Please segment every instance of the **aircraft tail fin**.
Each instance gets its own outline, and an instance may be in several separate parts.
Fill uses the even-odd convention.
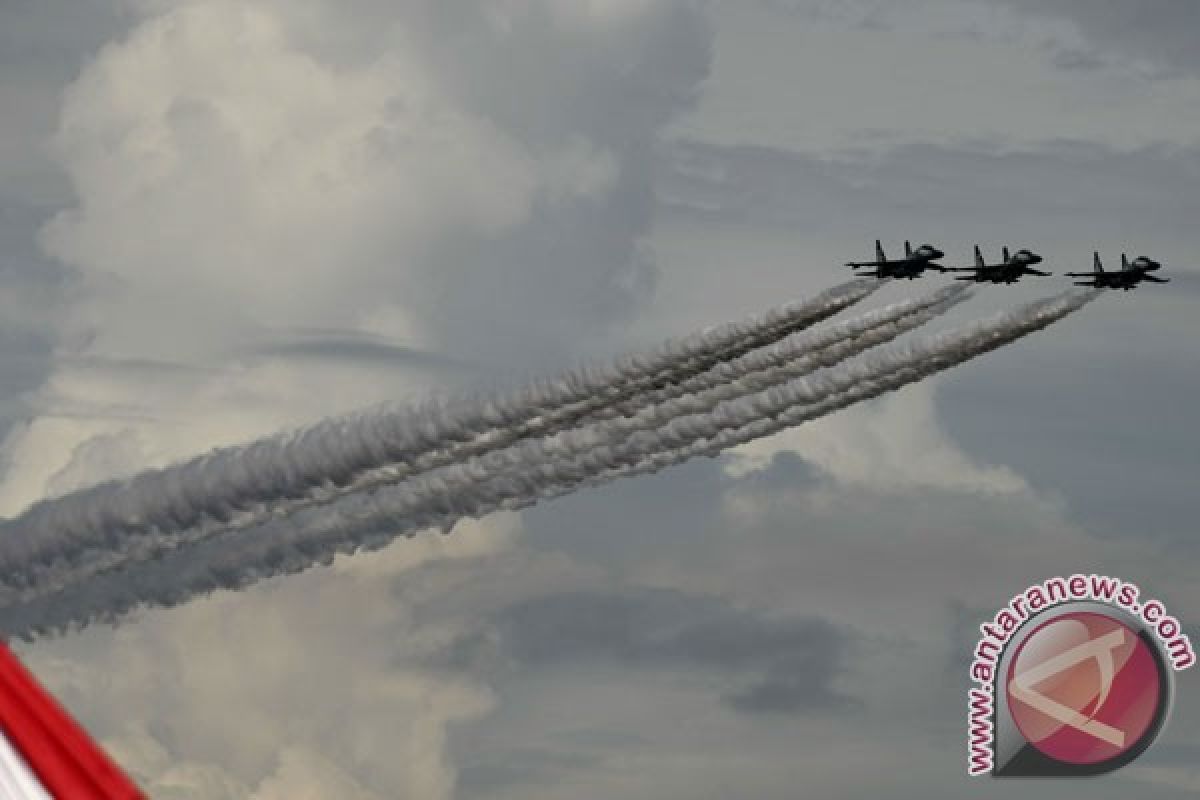
[[[1127,254],[1122,253],[1122,270],[1127,271],[1132,268],[1128,259]]]
[[[876,246],[876,260],[880,262],[886,261],[886,257],[882,248],[881,241],[877,239],[875,244]]]
[[[1004,246],[1002,250],[1002,258],[1005,263],[1011,260],[1010,252],[1008,247]]]
[[[1097,250],[1094,254],[1094,273],[1103,273],[1104,271],[1100,258]]]
[[[910,242],[906,240],[905,243],[905,254],[906,258],[912,258],[913,253]]]
[[[978,245],[975,245],[974,250],[975,261],[976,267],[981,268],[981,269],[985,266],[985,262]]]

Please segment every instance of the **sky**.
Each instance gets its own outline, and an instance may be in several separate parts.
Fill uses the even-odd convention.
[[[840,262],[870,255],[872,242],[932,241],[963,262],[976,242],[993,258],[1002,245],[1035,248],[1054,272],[1088,269],[1094,248],[1112,265],[1124,251],[1163,260],[1171,285],[1105,297],[1052,328],[916,386],[721,456],[416,537],[300,575],[20,646],[21,655],[154,798],[468,799],[1010,797],[1011,784],[965,778],[966,667],[977,625],[1024,587],[1056,574],[1095,571],[1137,581],[1200,635],[1200,549],[1194,501],[1200,462],[1198,330],[1200,181],[1200,11],[1191,0],[842,0],[403,0],[191,0],[0,0],[0,516],[64,492],[361,407],[498,384],[622,352],[817,292],[845,277]],[[1200,678],[1181,672],[1169,728],[1138,762],[1104,779],[1036,785],[1043,797],[1194,797],[1200,786]],[[935,326],[945,326],[1058,289],[1060,278],[984,290]],[[912,294],[908,285],[882,289],[874,305]]]

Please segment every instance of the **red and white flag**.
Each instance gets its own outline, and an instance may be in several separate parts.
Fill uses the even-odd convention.
[[[0,794],[0,800],[145,800],[145,796],[4,645],[0,644]]]

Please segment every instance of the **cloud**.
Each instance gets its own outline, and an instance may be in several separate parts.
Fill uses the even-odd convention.
[[[509,374],[714,323],[828,284],[831,267],[873,237],[930,236],[958,257],[1022,238],[1063,267],[1086,264],[1090,249],[1140,248],[1178,270],[1192,256],[1195,209],[1194,90],[1189,80],[1152,81],[1122,62],[1154,57],[1154,41],[1064,21],[1058,7],[1010,12],[996,3],[919,3],[857,30],[828,19],[820,30],[728,3],[707,18],[688,3],[261,2],[249,13],[218,3],[133,2],[121,25],[86,23],[76,8],[46,26],[61,50],[0,16],[0,33],[65,56],[36,92],[0,88],[25,137],[5,164],[3,310],[6,414],[36,413],[7,439],[3,505],[8,513],[45,494],[322,416],[475,377],[372,358],[330,359],[260,351],[282,342],[383,342]],[[1093,567],[1139,580],[1191,623],[1200,602],[1187,549],[1089,535],[1099,524],[1070,512],[1121,500],[1108,475],[1128,487],[1129,532],[1176,524],[1155,497],[1177,497],[1189,474],[1189,426],[1180,423],[1195,308],[1172,287],[1104,302],[1032,346],[996,355],[899,405],[870,408],[850,436],[895,468],[916,467],[884,491],[848,476],[881,471],[823,442],[779,450],[741,476],[708,461],[560,500],[529,512],[515,544],[492,517],[473,536],[423,537],[332,568],[24,650],[31,663],[158,797],[242,797],[316,787],[339,796],[598,797],[797,796],[998,797],[1005,787],[960,783],[962,672],[945,673],[975,614],[1048,572]],[[517,661],[503,635],[507,610],[580,595],[633,620],[633,635],[589,630],[584,656]],[[420,120],[411,156],[428,154],[425,129],[462,137],[495,175],[462,174],[434,156],[427,218],[410,230],[386,202],[423,203],[423,191],[356,152],[405,165],[404,120]],[[28,178],[63,85],[80,63],[92,65],[69,100],[85,127],[58,137],[61,176]],[[1150,783],[1129,776],[1085,788],[1088,795],[1187,797],[1186,750]],[[1148,756],[1195,740],[1195,676],[1183,674],[1172,726]],[[244,120],[231,146],[224,116],[264,92],[281,75],[279,119]],[[164,185],[122,147],[138,144],[181,153]],[[847,649],[834,669],[803,660],[821,634],[827,623]],[[714,657],[699,641],[708,625],[752,655]],[[35,251],[31,232],[58,209],[70,212],[42,238],[69,266]],[[267,19],[240,50],[230,35],[241,12]],[[1019,492],[987,492],[994,464],[1023,480]],[[808,691],[856,699],[855,713],[827,713]],[[1053,63],[1071,51],[1099,56],[1104,67],[1065,70]],[[346,179],[325,196],[302,184],[318,168]],[[733,704],[757,696],[796,713],[750,714]],[[981,292],[970,312],[1042,289]],[[89,185],[109,144],[122,173]],[[332,284],[328,302],[305,293],[304,269]],[[178,23],[179,64],[164,56],[165,18]],[[968,479],[947,492],[935,484],[958,464]],[[385,99],[402,94],[429,102],[395,109]],[[241,277],[212,260],[215,252],[243,265]],[[662,596],[700,600],[677,613]],[[276,320],[265,330],[250,297]],[[159,69],[130,69],[135,54]],[[4,87],[21,71],[5,62]],[[32,366],[14,378],[18,354]]]
[[[688,3],[625,4],[621,13],[571,11],[558,4],[356,5],[353,14],[336,5],[205,2],[142,5],[129,33],[95,56],[66,92],[53,150],[78,199],[42,229],[41,245],[78,277],[57,339],[61,357],[31,402],[42,408],[142,410],[162,423],[144,427],[145,464],[162,463],[212,446],[423,390],[469,379],[469,374],[430,376],[410,358],[385,372],[373,358],[337,359],[321,389],[312,392],[313,365],[292,347],[270,353],[269,331],[326,328],[483,365],[486,377],[561,361],[631,314],[653,285],[654,254],[644,241],[653,213],[652,144],[660,127],[690,103],[709,58],[705,19]],[[82,438],[116,433],[115,423],[40,419],[13,434],[5,451],[14,467],[0,492],[0,505],[11,511],[36,499]],[[141,380],[73,368],[82,359],[98,362],[163,361],[217,369],[210,374]],[[345,353],[346,343],[326,343],[317,349]]]
[[[749,449],[735,470],[763,463],[785,442],[805,443],[802,455],[839,475],[880,485],[951,485],[973,490],[1012,489],[1021,478],[1047,495],[1059,494],[1083,523],[1098,531],[1187,542],[1195,539],[1183,502],[1191,428],[1177,415],[1185,411],[1171,400],[1151,404],[1156,425],[1128,409],[1146,408],[1151,393],[1174,399],[1191,395],[1194,353],[1181,345],[1191,336],[1194,305],[1191,220],[1199,211],[1192,188],[1200,165],[1196,148],[1153,147],[1129,153],[1087,142],[1059,142],[1005,152],[977,144],[905,146],[865,161],[833,161],[770,148],[728,147],[685,141],[669,145],[660,180],[670,207],[658,234],[661,248],[679,259],[663,263],[662,299],[653,316],[668,319],[701,306],[704,296],[688,287],[719,282],[733,258],[778,265],[773,285],[815,285],[873,235],[898,243],[935,227],[951,262],[965,262],[977,241],[989,257],[1003,244],[1034,247],[1055,273],[1085,268],[1093,248],[1114,264],[1123,251],[1161,256],[1172,284],[1104,298],[1077,318],[1037,342],[1008,349],[875,406],[852,411]],[[985,288],[961,311],[968,313],[1038,295],[1061,281],[1060,276],[1009,287]],[[725,301],[752,304],[766,300],[749,287],[727,291]]]
[[[998,0],[1003,3],[1035,16],[1067,19],[1078,25],[1099,51],[1115,51],[1127,56],[1143,60],[1178,73],[1195,74],[1200,67],[1200,58],[1193,45],[1193,33],[1200,24],[1200,8],[1187,0],[1148,0],[1134,4],[1113,0]]]
[[[381,271],[385,259],[404,263],[432,237],[451,229],[488,235],[518,225],[527,217],[537,183],[536,164],[510,136],[440,92],[427,67],[398,47],[356,68],[338,68],[310,56],[290,36],[284,20],[270,8],[217,1],[186,4],[140,23],[120,45],[104,50],[67,92],[54,146],[79,195],[79,208],[58,215],[42,234],[48,252],[100,283],[91,302],[99,305],[83,321],[94,328],[93,349],[143,353],[151,345],[137,336],[148,322],[158,323],[154,348],[186,353],[188,338],[213,343],[212,323],[307,324],[353,319],[372,290],[404,287]],[[113,313],[112,303],[140,312],[122,320],[99,316]]]
[[[498,664],[514,670],[607,664],[688,673],[711,674],[743,686],[722,692],[723,700],[736,710],[748,713],[806,713],[844,708],[854,702],[835,687],[853,640],[849,634],[821,619],[802,617],[776,618],[730,606],[717,597],[630,586],[620,591],[576,591],[541,594],[488,614],[484,627],[457,643],[447,654],[450,663],[462,667]]]
[[[507,595],[473,584],[457,611],[464,634],[441,655],[459,671],[485,678],[496,694],[496,709],[464,731],[456,747],[463,798],[553,796],[568,784],[585,798],[619,794],[694,797],[716,782],[734,781],[761,797],[793,797],[797,781],[828,794],[956,797],[974,788],[958,782],[969,633],[1022,586],[1058,572],[1095,569],[1136,579],[1181,610],[1196,606],[1187,569],[1163,570],[1164,551],[1136,542],[1098,540],[1063,518],[1061,505],[1029,488],[1010,495],[915,486],[902,491],[839,482],[787,451],[762,469],[734,479],[719,461],[694,463],[666,473],[563,499],[528,513],[522,553],[574,563],[569,577],[551,578],[531,568],[489,576],[509,587]],[[828,681],[803,660],[822,625],[805,630],[801,622],[817,620],[843,634],[842,656]],[[1176,724],[1189,710],[1181,705],[1163,744],[1190,741],[1190,728]],[[813,701],[832,692],[844,701],[830,706]],[[775,713],[757,713],[756,699]],[[773,671],[772,662],[796,665]]]
[[[662,126],[690,104],[710,62],[708,22],[692,3],[302,3],[199,1],[125,3],[126,30],[93,55],[63,94],[50,156],[72,194],[18,220],[24,236],[45,218],[37,257],[57,271],[45,293],[63,312],[51,325],[24,305],[51,363],[23,383],[31,416],[6,439],[0,504],[8,513],[44,496],[357,408],[559,363],[591,348],[642,304],[654,284],[655,256],[647,241],[654,213],[654,143]],[[511,541],[502,515],[480,525],[478,537],[419,537],[391,550],[243,595],[213,597],[168,616],[148,615],[120,629],[44,642],[24,655],[156,797],[325,796],[452,797],[456,770],[448,751],[449,726],[488,712],[493,694],[476,679],[430,674],[422,661],[456,630],[414,619],[421,604],[444,594],[441,572],[419,562],[455,560],[470,574]]]
[[[124,628],[45,642],[24,655],[38,675],[82,719],[152,796],[187,798],[256,797],[452,797],[456,771],[445,755],[448,724],[486,714],[493,702],[489,688],[468,676],[448,676],[429,671],[422,663],[455,631],[443,622],[415,617],[413,607],[436,600],[450,588],[437,580],[438,570],[454,562],[469,570],[484,567],[514,542],[517,519],[503,516],[458,530],[456,537],[422,536],[372,558],[341,560],[330,570],[245,593],[213,596],[168,615],[150,614]],[[398,580],[408,583],[407,602],[398,602],[392,588]]]
[[[384,796],[366,790],[356,781],[334,765],[330,764],[319,753],[290,748],[280,754],[278,771],[263,782],[251,796],[252,800],[322,800],[326,798],[344,798],[348,800],[375,800]]]
[[[713,6],[719,56],[698,109],[672,126],[673,134],[725,144],[755,144],[857,162],[906,143],[947,144],[973,140],[999,150],[1061,139],[1086,140],[1128,150],[1164,142],[1185,146],[1195,143],[1195,104],[1200,85],[1190,73],[1166,82],[1120,44],[1107,45],[1061,15],[1041,11],[1041,4],[1021,2],[1029,14],[997,0],[922,0],[901,5],[865,0],[845,0],[835,3],[806,0],[763,0]],[[1136,20],[1143,12],[1140,4],[1127,5],[1122,13],[1137,37],[1139,27],[1163,32],[1172,22]],[[1169,37],[1184,46],[1189,28],[1185,19]],[[1141,49],[1149,52],[1158,42],[1153,34],[1146,36]],[[1100,59],[1101,68],[1081,69],[1083,62]],[[1074,61],[1074,69],[1063,69],[1064,61]],[[1094,5],[1114,7],[1115,0]]]
[[[561,3],[388,6],[359,2],[349,14],[324,4],[247,6],[212,0],[173,6],[150,17],[91,64],[68,93],[55,147],[79,194],[79,208],[59,216],[42,236],[50,252],[94,277],[125,281],[108,299],[140,304],[131,327],[154,314],[180,335],[154,344],[177,352],[236,332],[247,316],[259,323],[352,327],[391,305],[428,341],[518,360],[522,349],[599,332],[634,309],[653,279],[653,257],[638,241],[649,230],[653,176],[646,168],[657,129],[688,104],[708,62],[704,20],[686,3],[628,4],[621,15],[566,10]],[[96,335],[110,349],[151,346],[108,316]],[[473,334],[477,327],[493,326],[489,341]],[[140,64],[156,64],[152,80]]]
[[[1190,189],[1200,169],[1200,151],[1195,147],[1152,146],[1126,151],[1087,140],[1054,140],[1008,149],[966,140],[942,146],[926,142],[902,145],[869,159],[831,160],[778,148],[741,145],[723,146],[686,138],[669,144],[660,165],[664,198],[673,214],[707,223],[741,221],[761,228],[778,226],[801,231],[811,246],[832,235],[848,241],[859,230],[878,230],[886,244],[924,235],[932,223],[950,255],[948,262],[966,260],[976,239],[993,248],[1015,235],[1073,267],[1087,265],[1092,246],[1118,257],[1120,247],[1171,247],[1174,263],[1190,265],[1183,235],[1198,205]],[[1115,230],[1098,225],[1097,218],[1114,219]],[[1070,243],[1074,250],[1046,250]]]
[[[804,426],[736,449],[726,468],[735,476],[757,471],[772,463],[779,453],[790,451],[802,455],[807,462],[816,465],[841,482],[899,491],[925,487],[952,490],[1016,494],[1026,488],[1021,478],[1009,468],[976,464],[966,456],[942,429],[935,415],[933,383],[921,383],[871,406],[834,416],[816,425]]]
[[[266,341],[247,349],[247,355],[339,362],[368,362],[385,366],[389,364],[406,365],[433,370],[465,370],[468,365],[455,359],[432,352],[394,342],[385,337],[357,331],[341,331],[325,329],[303,329],[281,334],[272,341]]]

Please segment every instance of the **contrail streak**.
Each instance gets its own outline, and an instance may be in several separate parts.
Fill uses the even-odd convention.
[[[580,421],[595,420],[594,429],[573,445],[578,454],[593,448],[598,439],[618,441],[639,431],[655,428],[682,414],[705,412],[729,399],[765,389],[857,355],[924,324],[970,295],[964,286],[958,285],[938,290],[918,299],[903,301],[813,333],[796,336],[723,363],[679,383],[649,390],[621,404],[628,417],[589,415]],[[175,531],[135,529],[118,536],[111,534],[103,540],[64,539],[56,544],[43,539],[38,557],[0,561],[0,584],[16,589],[24,599],[126,561],[160,557],[164,550],[265,522],[270,517],[292,514],[304,508],[331,503],[344,496],[395,483],[420,472],[447,466],[442,454],[436,452],[399,465],[375,470],[342,488],[319,490],[304,498],[283,500],[228,524],[202,525]],[[506,448],[499,445],[460,456],[460,462],[488,452],[510,453],[522,463],[492,462],[494,471],[524,466],[540,456],[514,447],[511,441]],[[559,424],[550,429],[561,434]]]
[[[542,380],[494,398],[475,398],[428,404],[420,408],[367,413],[330,420],[307,429],[237,447],[225,448],[186,462],[38,503],[14,520],[0,524],[0,562],[35,559],[69,541],[115,543],[131,532],[183,531],[210,522],[235,525],[238,514],[250,514],[240,526],[261,521],[262,512],[280,501],[347,486],[365,472],[389,465],[411,474],[419,470],[402,465],[421,457],[421,470],[450,464],[534,435],[545,435],[571,426],[608,403],[627,401],[643,391],[694,376],[719,363],[764,347],[836,314],[873,293],[884,282],[862,278],[834,287],[807,301],[786,305],[761,315],[703,331],[643,353],[624,356],[611,365],[579,368],[553,380]]]
[[[415,478],[361,502],[367,516],[388,517],[390,524],[414,531],[495,510],[520,508],[546,498],[611,481],[617,477],[654,472],[699,455],[714,455],[728,448],[778,432],[923,379],[1041,329],[1084,306],[1098,295],[1093,292],[1072,292],[1036,302],[960,329],[926,338],[865,357],[860,362],[829,369],[726,402],[707,413],[681,413],[659,428],[646,428],[624,439],[602,424],[589,426],[539,442],[524,442],[510,450],[493,452],[462,465]],[[307,526],[296,527],[298,538],[308,541]],[[349,551],[366,543],[347,539]]]
[[[255,536],[238,533],[165,554],[164,558],[101,574],[53,594],[0,609],[0,627],[13,635],[30,636],[96,620],[113,620],[139,605],[173,605],[218,588],[241,588],[267,577],[296,572],[331,561],[336,553],[382,546],[397,536],[433,525],[447,528],[463,517],[532,505],[538,501],[624,476],[652,472],[700,455],[710,455],[896,389],[1000,347],[1063,318],[1096,297],[1098,293],[1073,291],[863,359],[860,363],[826,371],[724,404],[710,413],[684,416],[657,431],[647,432],[639,441],[607,446],[586,457],[556,461],[451,490],[436,501],[416,496],[414,484],[435,478],[432,474],[367,495],[355,495],[339,504],[302,513],[295,519],[270,523]]]

